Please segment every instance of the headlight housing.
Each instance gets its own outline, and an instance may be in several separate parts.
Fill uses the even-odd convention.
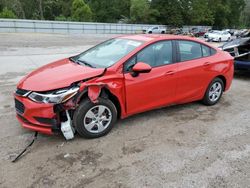
[[[65,102],[71,98],[75,95],[76,95],[79,89],[79,87],[77,86],[75,87],[74,87],[66,89],[62,89],[54,91],[50,93],[42,94],[43,93],[32,92],[32,93],[28,95],[28,99],[29,98],[35,102],[42,103],[50,103],[57,104]]]

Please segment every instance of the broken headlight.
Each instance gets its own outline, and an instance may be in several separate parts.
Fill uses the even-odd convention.
[[[44,94],[42,93],[33,92],[27,96],[30,98],[30,99],[36,102],[43,103],[52,103],[56,104],[65,102],[74,96],[78,92],[79,88],[80,87],[71,87],[73,88],[63,89]]]

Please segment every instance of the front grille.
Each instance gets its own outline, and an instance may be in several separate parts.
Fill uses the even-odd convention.
[[[16,94],[20,96],[24,96],[30,92],[31,91],[20,89],[17,88],[16,93]]]
[[[16,99],[15,100],[15,108],[17,112],[17,113],[22,114],[24,113],[25,109],[25,107],[22,102],[21,102]]]

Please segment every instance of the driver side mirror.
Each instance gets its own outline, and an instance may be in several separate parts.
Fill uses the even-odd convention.
[[[135,64],[132,69],[133,73],[132,71],[132,76],[134,76],[134,77],[139,75],[141,73],[149,73],[152,69],[153,68],[149,65],[143,62],[139,62]]]

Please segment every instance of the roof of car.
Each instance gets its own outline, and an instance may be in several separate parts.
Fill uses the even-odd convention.
[[[151,43],[162,40],[188,40],[196,42],[207,45],[208,46],[214,49],[216,49],[215,47],[200,39],[195,37],[185,36],[181,35],[177,35],[161,34],[136,34],[132,35],[123,35],[117,38],[119,38],[128,39],[142,41],[146,43]]]
[[[197,41],[201,42],[202,41],[193,37],[179,35],[175,35],[159,34],[136,34],[134,35],[124,35],[117,38],[120,38],[129,39],[143,41],[145,42],[154,41],[165,39],[173,39],[171,40],[175,39],[186,40],[184,39],[189,40]]]

